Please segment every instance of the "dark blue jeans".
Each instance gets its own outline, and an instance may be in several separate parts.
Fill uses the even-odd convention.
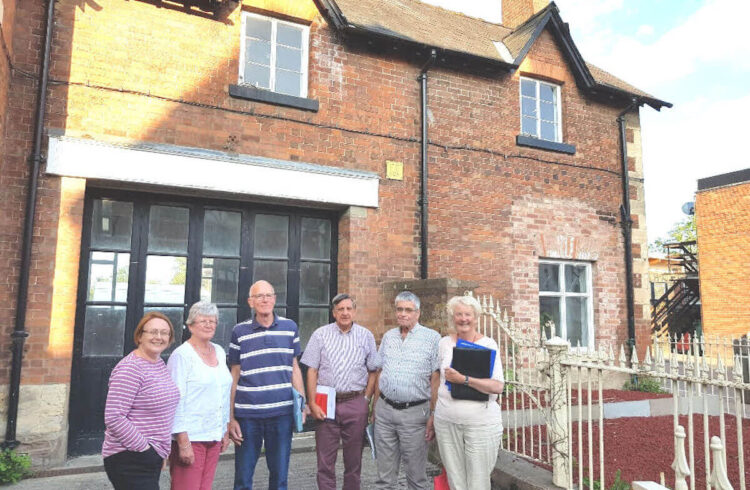
[[[237,418],[242,433],[243,443],[235,448],[235,490],[252,490],[254,470],[265,441],[265,450],[266,462],[269,472],[268,490],[287,490],[287,484],[293,425],[293,414],[260,419],[244,418]]]

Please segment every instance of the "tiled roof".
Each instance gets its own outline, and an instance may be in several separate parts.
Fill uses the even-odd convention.
[[[492,41],[500,41],[513,31],[502,26],[413,0],[334,0],[350,25],[425,45],[499,61],[504,61]]]
[[[516,66],[520,63],[542,29],[550,25],[549,20],[554,16],[560,34],[568,39],[572,55],[580,60],[578,68],[583,79],[593,79],[593,86],[588,88],[614,89],[615,91],[646,98],[648,103],[656,108],[672,105],[659,100],[601,69],[583,61],[569,36],[568,27],[563,25],[554,2],[513,30],[507,27],[427,4],[417,0],[316,0],[327,11],[335,10],[344,26],[337,26],[350,31],[381,35],[417,44]]]

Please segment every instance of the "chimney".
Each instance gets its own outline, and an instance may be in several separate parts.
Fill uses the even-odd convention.
[[[549,0],[502,0],[502,24],[507,27],[514,29],[523,23],[532,16],[544,8],[549,4]]]

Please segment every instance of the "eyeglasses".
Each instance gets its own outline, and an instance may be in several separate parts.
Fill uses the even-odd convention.
[[[263,300],[267,299],[269,300],[275,297],[275,293],[268,293],[264,294],[257,294],[249,296],[253,299],[259,300]]]
[[[405,313],[410,314],[415,312],[416,310],[417,309],[406,307],[396,307],[396,312],[399,313]]]
[[[142,334],[148,335],[152,337],[164,337],[169,338],[170,336],[170,331],[168,330],[142,330]]]
[[[217,321],[215,320],[211,320],[201,319],[203,320],[195,321],[194,320],[194,324],[205,326],[203,325],[217,325]]]

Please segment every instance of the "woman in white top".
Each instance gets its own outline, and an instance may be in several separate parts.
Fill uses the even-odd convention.
[[[226,354],[222,347],[211,342],[217,328],[218,310],[215,304],[202,301],[194,304],[190,309],[186,324],[192,336],[171,354],[167,366],[172,378],[179,388],[180,398],[173,426],[173,444],[170,460],[171,488],[182,490],[211,490],[219,454],[226,449],[229,443],[227,429],[232,378],[226,364]]]
[[[450,299],[447,305],[448,315],[455,332],[441,339],[439,343],[440,383],[434,419],[435,430],[441,458],[452,490],[487,490],[491,488],[490,477],[496,462],[502,434],[501,408],[497,402],[498,396],[502,391],[504,382],[502,365],[496,341],[477,332],[477,322],[481,312],[481,304],[472,296],[457,296]],[[477,378],[465,375],[451,367],[453,350],[459,338],[496,351],[494,364],[490,378]],[[489,395],[487,401],[454,399],[446,385],[446,381],[454,384],[462,384]]]

